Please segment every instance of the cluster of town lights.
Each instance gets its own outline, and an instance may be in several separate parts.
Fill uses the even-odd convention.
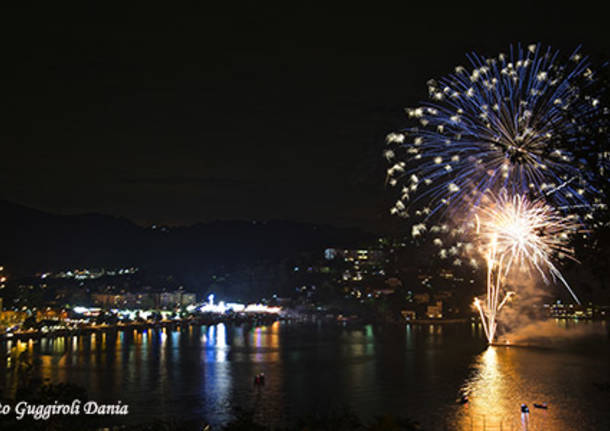
[[[268,306],[260,303],[246,304],[220,301],[219,303],[214,303],[214,294],[208,295],[208,301],[200,306],[193,305],[186,307],[187,312],[192,312],[196,310],[202,313],[224,314],[228,312],[239,313],[255,313],[278,314],[282,311],[280,306]],[[153,311],[147,311],[123,310],[113,309],[110,311],[120,316],[126,316],[133,319],[139,316],[145,319],[152,317]],[[101,312],[101,308],[96,308],[77,306],[72,309],[75,313],[87,316],[96,316]],[[162,318],[168,318],[171,313],[170,311],[161,311]]]
[[[231,302],[227,303],[221,301],[217,304],[214,303],[214,295],[212,294],[208,296],[208,301],[199,307],[198,310],[203,313],[210,313],[223,314],[228,311],[238,313],[262,313],[279,314],[281,310],[281,307],[275,306],[268,306],[260,303],[252,304],[244,304]]]

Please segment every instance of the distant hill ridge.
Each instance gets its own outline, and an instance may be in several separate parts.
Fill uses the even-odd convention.
[[[373,240],[374,236],[358,229],[344,228],[287,221],[252,222],[246,221],[217,221],[167,229],[152,229],[139,226],[127,219],[98,214],[66,215],[51,214],[6,201],[0,201],[0,264],[11,266],[12,271],[25,272],[54,270],[70,267],[84,267],[112,265],[162,266],[172,269],[176,268],[191,269],[217,265],[295,256],[299,253],[314,251],[333,246],[346,247],[361,245]]]

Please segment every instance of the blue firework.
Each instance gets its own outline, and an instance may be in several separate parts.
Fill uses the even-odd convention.
[[[537,45],[510,47],[509,53],[487,58],[474,54],[468,55],[472,68],[456,67],[454,73],[437,81],[428,81],[430,100],[415,108],[407,110],[408,115],[417,125],[389,136],[385,157],[394,164],[388,169],[388,184],[401,187],[400,197],[391,212],[406,216],[411,211],[427,217],[475,207],[486,192],[504,189],[515,194],[530,194],[537,198],[544,197],[553,207],[565,209],[590,208],[601,202],[599,193],[592,184],[593,173],[573,150],[581,138],[583,126],[580,121],[591,117],[604,108],[598,99],[583,91],[583,86],[591,85],[596,79],[587,59],[577,50],[562,62],[557,51]]]

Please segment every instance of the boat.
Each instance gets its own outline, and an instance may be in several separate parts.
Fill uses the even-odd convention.
[[[265,383],[265,377],[264,373],[260,373],[256,375],[254,379],[254,385],[257,386],[263,386]]]
[[[521,407],[521,413],[524,414],[529,414],[529,409],[526,404],[522,404]]]

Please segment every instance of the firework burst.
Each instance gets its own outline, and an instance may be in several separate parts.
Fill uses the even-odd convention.
[[[451,210],[476,208],[485,193],[506,189],[514,195],[530,194],[538,198],[542,197],[554,207],[588,209],[600,203],[598,190],[592,185],[590,172],[584,168],[584,162],[575,156],[571,143],[576,142],[583,127],[578,120],[589,118],[604,108],[598,99],[582,93],[582,86],[594,82],[595,76],[586,58],[576,50],[566,62],[561,62],[557,51],[531,44],[526,48],[518,47],[494,58],[481,57],[475,54],[468,56],[472,69],[457,66],[454,73],[440,80],[428,82],[430,101],[417,108],[407,110],[409,116],[419,124],[400,133],[391,133],[387,138],[389,145],[384,155],[392,164],[387,173],[387,182],[393,186],[401,186],[400,198],[390,212],[407,216],[410,209],[425,217]]]
[[[485,258],[487,269],[487,294],[484,300],[475,299],[475,306],[479,311],[487,337],[490,343],[494,340],[499,312],[512,294],[507,288],[509,274],[519,271],[536,272],[547,284],[551,281],[560,280],[578,304],[580,302],[555,264],[553,260],[564,258],[574,259],[573,249],[569,247],[570,238],[582,228],[576,216],[564,216],[542,201],[530,201],[523,195],[510,196],[504,189],[498,196],[486,196],[476,215],[476,233],[479,251]]]

